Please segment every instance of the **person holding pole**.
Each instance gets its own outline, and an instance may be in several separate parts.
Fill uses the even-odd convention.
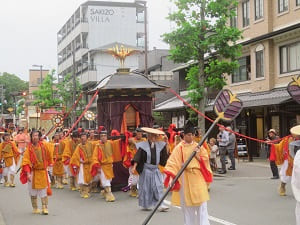
[[[183,141],[176,146],[169,158],[165,167],[165,173],[167,176],[165,180],[165,186],[170,186],[172,183],[175,176],[181,168],[183,163],[187,160],[193,151],[197,151],[197,153],[173,187],[172,200],[172,205],[181,206],[184,216],[184,225],[209,225],[207,206],[207,202],[209,198],[208,190],[207,173],[203,173],[201,169],[203,169],[212,174],[209,162],[209,156],[204,146],[198,147],[198,143],[193,142],[195,130],[193,126],[188,122],[184,129],[184,136]]]

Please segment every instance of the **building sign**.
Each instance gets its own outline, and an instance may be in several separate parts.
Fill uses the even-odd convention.
[[[115,13],[115,10],[111,8],[106,8],[99,9],[91,8],[89,14],[90,12],[89,18],[90,22],[101,23],[110,23],[111,19],[112,15],[113,17]]]
[[[137,33],[136,18],[136,7],[121,7],[99,6],[88,6],[87,16],[88,18],[89,33],[88,37],[89,49],[97,48],[113,43],[113,42],[126,43],[126,44],[136,46],[136,37]]]

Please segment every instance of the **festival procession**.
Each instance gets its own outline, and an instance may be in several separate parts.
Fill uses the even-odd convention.
[[[5,34],[1,37],[0,88],[0,225],[36,224],[54,225],[145,225],[149,224],[204,225],[300,225],[300,129],[300,0],[188,0],[168,0],[63,1],[53,0],[40,3],[29,1],[14,3],[10,1],[0,3],[0,13]],[[12,10],[17,23],[8,19]],[[55,11],[55,18],[47,15]]]

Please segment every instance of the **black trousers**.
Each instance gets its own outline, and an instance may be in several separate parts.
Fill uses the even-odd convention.
[[[273,176],[274,177],[278,177],[279,175],[278,168],[275,162],[276,161],[271,161],[270,159],[270,166]]]

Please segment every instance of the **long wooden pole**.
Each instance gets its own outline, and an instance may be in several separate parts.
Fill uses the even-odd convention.
[[[182,174],[188,165],[192,160],[195,156],[197,152],[195,151],[193,151],[193,152],[190,156],[185,162],[180,170],[169,187],[167,189],[162,197],[158,202],[152,211],[144,221],[142,225],[147,225],[150,220],[153,216],[161,204],[167,196],[171,189]],[[215,126],[216,125],[217,125],[220,119],[220,117],[218,117],[213,123],[208,130],[204,135],[201,140],[198,144],[198,146],[201,146],[208,137],[211,132]]]

